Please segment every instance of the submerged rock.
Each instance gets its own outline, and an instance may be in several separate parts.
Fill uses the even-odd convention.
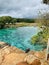
[[[25,53],[28,53],[30,50],[30,48],[29,48],[25,50]]]

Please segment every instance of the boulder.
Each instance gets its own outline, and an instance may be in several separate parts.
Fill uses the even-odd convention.
[[[32,64],[32,62],[37,58],[35,57],[31,54],[30,54],[26,56],[24,60],[24,62],[27,62],[28,64]]]
[[[30,48],[27,48],[25,51],[25,53],[28,53],[30,50]]]

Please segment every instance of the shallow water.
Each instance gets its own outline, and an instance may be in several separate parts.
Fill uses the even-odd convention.
[[[13,46],[17,46],[15,47],[19,48],[23,50],[27,50],[25,49],[30,48],[32,51],[32,49],[35,50],[42,50],[43,49],[43,45],[31,45],[30,41],[31,37],[35,35],[40,31],[38,27],[20,27],[16,28],[3,29],[0,30],[0,41],[6,42],[11,45]]]

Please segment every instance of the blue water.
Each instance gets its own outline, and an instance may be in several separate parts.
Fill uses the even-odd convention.
[[[41,45],[32,45],[30,42],[31,37],[35,35],[40,31],[38,27],[17,27],[19,28],[14,28],[2,29],[0,31],[0,41],[6,42],[12,46],[17,46],[15,47],[19,48],[23,50],[27,50],[25,49],[30,48],[32,51],[32,49],[35,50],[42,50],[43,48],[43,46]]]

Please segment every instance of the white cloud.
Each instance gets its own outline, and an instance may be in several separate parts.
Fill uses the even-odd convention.
[[[39,11],[43,12],[41,13],[49,11],[49,6],[42,3],[42,0],[0,0],[0,16],[7,15],[9,15],[14,17],[18,17],[22,18],[23,17],[28,17],[26,18],[31,17],[29,18],[37,17],[39,13]]]

